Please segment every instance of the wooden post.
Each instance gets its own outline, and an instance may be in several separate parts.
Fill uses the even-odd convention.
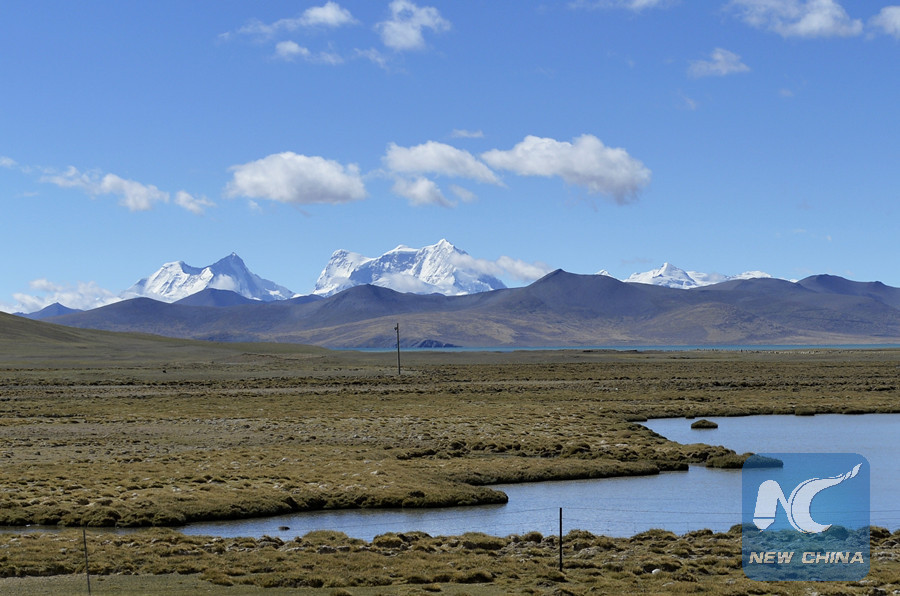
[[[87,586],[88,594],[91,595],[91,590],[89,570],[88,552],[87,548],[86,535],[86,530],[83,526],[83,540],[85,559],[85,570],[87,582]]]
[[[561,506],[559,509],[559,571],[562,572],[563,570],[563,511]]]
[[[397,366],[398,376],[402,375],[401,374],[400,355],[400,340],[399,327],[399,323],[397,323],[394,328],[396,332],[397,336],[397,344],[396,342],[397,350]]]

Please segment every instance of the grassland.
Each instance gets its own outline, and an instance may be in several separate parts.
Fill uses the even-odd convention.
[[[698,464],[734,466],[743,458],[721,447],[673,444],[636,423],[648,417],[740,415],[765,413],[898,412],[900,352],[821,350],[738,353],[734,352],[628,353],[598,351],[404,354],[404,373],[397,377],[395,355],[333,352],[295,346],[217,345],[108,334],[103,342],[80,330],[76,335],[33,342],[8,334],[0,340],[0,525],[48,524],[67,526],[164,526],[199,520],[237,518],[322,508],[471,504],[504,501],[492,483],[650,473]],[[588,591],[758,593],[774,590],[776,585],[748,582],[740,571],[739,534],[696,533],[682,537],[657,532],[619,540],[579,533],[566,540],[571,567],[558,574],[553,537],[470,537],[385,536],[368,543],[328,533],[291,541],[190,537],[158,527],[120,536],[89,534],[92,571],[111,593],[195,593],[201,589],[240,594],[257,585],[318,593],[584,593]],[[80,529],[53,534],[0,535],[0,590],[48,590],[84,571]],[[882,532],[873,542],[872,583],[834,587],[838,594],[900,589],[900,536]],[[782,593],[804,593],[796,586],[778,584]]]

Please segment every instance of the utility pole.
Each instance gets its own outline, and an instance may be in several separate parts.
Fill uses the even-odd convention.
[[[397,346],[397,373],[399,377],[401,375],[400,354],[400,340],[399,327],[399,323],[396,323],[394,330],[396,331],[397,339],[396,348]]]
[[[563,569],[563,510],[561,506],[559,509],[559,571],[562,573]]]

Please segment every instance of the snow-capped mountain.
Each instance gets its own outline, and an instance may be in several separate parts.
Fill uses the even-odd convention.
[[[687,289],[701,285],[685,271],[667,262],[660,267],[660,268],[641,273],[633,273],[628,278],[622,281],[633,283],[642,283],[676,288]]]
[[[495,277],[478,270],[475,259],[443,238],[438,243],[418,249],[402,245],[378,257],[372,258],[344,250],[335,251],[317,280],[313,294],[324,296],[329,296],[351,287],[364,284],[371,284],[388,288],[401,292],[424,294],[437,293],[448,295],[461,295],[505,288],[504,283]]]
[[[709,285],[737,279],[768,278],[772,276],[761,271],[749,271],[733,276],[729,276],[716,273],[706,273],[694,271],[686,271],[666,262],[660,268],[641,273],[634,273],[623,281],[631,283],[642,283],[682,289],[687,289]]]
[[[290,290],[271,281],[266,280],[251,272],[237,254],[233,253],[211,265],[201,268],[193,267],[181,261],[167,263],[150,276],[140,280],[121,294],[122,298],[146,297],[167,302],[173,302],[194,294],[208,288],[232,291],[254,300],[267,301],[290,299],[294,294]]]

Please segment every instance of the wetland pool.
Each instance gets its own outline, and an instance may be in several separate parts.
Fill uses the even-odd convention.
[[[563,533],[576,528],[614,537],[630,536],[655,527],[681,534],[703,528],[724,532],[741,521],[741,470],[721,470],[692,465],[688,472],[671,472],[648,476],[496,485],[491,486],[508,494],[508,504],[426,509],[382,509],[317,511],[255,519],[191,524],[178,529],[186,534],[228,537],[269,535],[288,540],[315,530],[336,530],[367,541],[382,533],[422,531],[432,535],[458,535],[469,531],[501,536],[538,531],[545,535],[559,534],[559,509],[563,509]],[[691,430],[693,420],[682,418],[653,419],[641,424],[675,442],[723,445],[738,452],[858,453],[866,457],[871,465],[871,524],[895,530],[900,528],[900,469],[896,451],[900,441],[900,414],[830,415],[822,414],[814,416],[785,416],[709,417],[720,426],[710,430]]]

